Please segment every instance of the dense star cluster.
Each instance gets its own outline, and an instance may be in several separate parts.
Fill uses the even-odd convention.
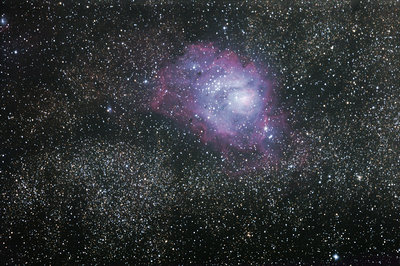
[[[0,258],[3,264],[93,264],[128,263],[157,264],[353,264],[400,264],[400,46],[400,1],[394,1],[152,1],[44,1],[4,1],[0,12],[1,64],[0,116],[1,236]]]

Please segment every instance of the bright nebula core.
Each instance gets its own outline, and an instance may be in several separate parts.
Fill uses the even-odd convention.
[[[258,154],[264,159],[276,157],[278,153],[276,147],[281,137],[285,122],[282,115],[276,114],[276,105],[273,93],[272,81],[267,79],[266,70],[262,68],[257,68],[255,64],[229,50],[222,51],[211,44],[197,44],[188,47],[183,55],[162,69],[159,76],[160,81],[151,105],[153,111],[157,112],[190,129],[191,132],[199,137],[203,143],[208,144],[226,155],[234,152]]]

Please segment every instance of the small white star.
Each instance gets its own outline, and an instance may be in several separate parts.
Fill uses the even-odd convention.
[[[333,257],[333,259],[336,261],[340,259],[338,258],[340,258],[338,254],[334,254]]]

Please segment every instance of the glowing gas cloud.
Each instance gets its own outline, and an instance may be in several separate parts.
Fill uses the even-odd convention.
[[[279,145],[285,125],[284,116],[277,114],[275,97],[273,92],[272,81],[267,79],[266,69],[256,67],[254,63],[245,58],[241,58],[234,52],[227,50],[220,50],[212,44],[198,44],[188,46],[184,54],[163,68],[159,74],[159,83],[151,103],[151,109],[173,120],[180,125],[184,126],[200,138],[202,142],[213,147],[227,157],[231,157],[238,153],[256,155],[264,163],[279,155]]]

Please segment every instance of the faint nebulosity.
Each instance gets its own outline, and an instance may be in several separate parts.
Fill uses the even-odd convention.
[[[94,264],[128,263],[135,264],[284,264],[393,265],[400,264],[400,13],[400,1],[114,1],[4,1],[0,13],[1,62],[0,141],[1,206],[1,263],[6,264]]]

